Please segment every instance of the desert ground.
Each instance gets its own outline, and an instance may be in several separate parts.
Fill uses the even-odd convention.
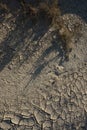
[[[13,12],[6,12],[0,11],[0,130],[87,130],[87,1],[77,0],[78,1],[72,0],[60,0],[60,6],[62,10],[62,17],[64,18],[65,22],[69,29],[73,30],[76,24],[80,24],[80,33],[78,33],[72,37],[72,42],[74,45],[73,49],[69,56],[69,61],[66,61],[64,51],[62,47],[62,42],[56,33],[55,29],[52,27],[48,28],[45,22],[42,20],[37,23],[31,22],[28,16],[23,17],[23,14],[16,13],[16,3],[13,3]]]

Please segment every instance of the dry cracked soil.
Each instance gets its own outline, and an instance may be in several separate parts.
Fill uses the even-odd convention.
[[[54,28],[48,28],[42,19],[37,25],[34,21],[31,22],[29,18],[25,16],[14,13],[8,12],[9,13],[4,12],[0,12],[0,130],[87,130],[87,22],[87,0],[81,1],[83,0],[76,1],[72,0],[68,1],[61,0],[60,5],[63,11],[63,16],[65,23],[69,29],[73,30],[75,25],[79,22],[81,27],[80,34],[72,38],[72,42],[74,42],[74,47],[72,51],[69,56],[69,61],[65,61],[64,52],[61,41],[58,37]]]

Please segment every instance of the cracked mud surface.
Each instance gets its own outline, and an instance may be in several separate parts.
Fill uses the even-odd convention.
[[[33,88],[33,84],[31,89],[27,88],[31,90],[26,92],[25,91],[18,95],[17,99],[15,99],[15,101],[11,96],[10,99],[9,98],[7,94],[7,99],[3,98],[6,101],[3,101],[3,108],[0,113],[0,122],[1,120],[0,127],[3,129],[9,129],[15,130],[13,129],[22,130],[26,129],[31,130],[56,130],[60,129],[60,130],[64,129],[65,130],[69,129],[70,130],[77,129],[86,130],[87,126],[87,63],[80,68],[78,68],[78,71],[65,72],[59,75],[55,75],[55,73],[49,72],[47,75],[48,78],[43,82],[44,79],[42,79],[42,84],[38,85],[35,86],[35,82],[34,85],[34,90]],[[9,102],[9,99],[14,100],[13,103]],[[15,98],[17,95],[16,93]]]
[[[48,29],[44,24],[40,23],[38,24],[42,26],[33,25],[28,19],[24,21],[21,19],[21,15],[18,19],[11,14],[8,13],[5,18],[1,20],[0,25],[0,130],[87,130],[87,24],[79,16],[71,14],[66,14],[63,16],[69,27],[73,30],[74,25],[77,23],[81,23],[81,32],[79,36],[73,37],[72,42],[77,40],[77,41],[73,50],[70,54],[70,59],[67,63],[64,59],[64,53],[60,46],[61,46],[61,41],[55,36],[57,36],[53,28]]]

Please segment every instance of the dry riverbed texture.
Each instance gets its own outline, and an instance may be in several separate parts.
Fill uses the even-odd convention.
[[[66,61],[64,51],[62,47],[62,42],[58,36],[54,28],[53,27],[49,28],[45,25],[47,24],[42,21],[38,22],[38,24],[31,22],[29,18],[24,19],[22,14],[18,15],[10,13],[1,13],[0,16],[0,130],[87,130],[87,37],[86,10],[84,10],[85,15],[80,15],[69,13],[65,13],[62,17],[64,18],[66,26],[69,30],[74,31],[75,25],[80,23],[80,33],[73,36],[72,38],[72,42],[74,46],[72,51],[69,56],[69,61]],[[69,5],[65,4],[65,8]],[[77,10],[79,12],[78,7]]]

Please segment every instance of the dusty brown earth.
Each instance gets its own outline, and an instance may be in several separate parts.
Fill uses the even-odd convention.
[[[79,34],[73,36],[72,41],[74,45],[73,51],[71,52],[69,57],[69,61],[66,61],[64,55],[64,51],[62,47],[62,42],[58,37],[54,28],[48,28],[43,20],[37,23],[31,22],[29,18],[25,18],[21,15],[18,15],[10,13],[1,13],[0,16],[0,130],[87,130],[87,26],[85,16],[86,12],[84,11],[85,14],[80,16],[81,15],[69,13],[65,10],[65,15],[63,15],[65,22],[69,29],[73,31],[75,24],[80,23],[81,30]],[[69,5],[65,4],[65,9],[67,6]]]

